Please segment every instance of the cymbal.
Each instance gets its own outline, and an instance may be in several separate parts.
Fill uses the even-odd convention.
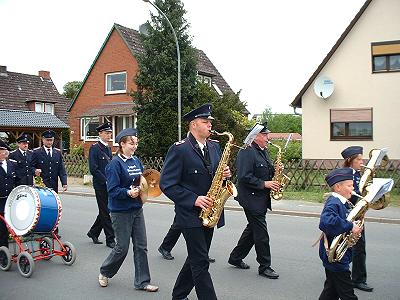
[[[161,195],[161,190],[159,186],[160,180],[160,172],[154,169],[147,169],[143,172],[142,176],[146,179],[148,187],[148,196],[151,197],[157,197]]]
[[[139,189],[140,187],[139,197],[143,204],[147,201],[148,197],[148,184],[146,180],[143,176],[140,176],[140,180]]]

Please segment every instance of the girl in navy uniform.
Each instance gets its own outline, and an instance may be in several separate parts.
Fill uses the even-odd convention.
[[[355,288],[369,292],[373,292],[373,288],[369,286],[366,282],[367,278],[366,263],[366,258],[365,227],[362,232],[361,236],[356,245],[353,246],[352,278],[353,283]],[[342,151],[341,155],[345,159],[344,163],[344,167],[349,167],[353,169],[353,182],[354,190],[357,194],[361,194],[359,190],[359,183],[361,178],[360,169],[362,168],[363,160],[363,148],[360,146],[350,146]],[[354,206],[359,199],[358,197],[353,195],[350,200]]]
[[[132,238],[135,273],[134,285],[135,289],[151,292],[155,292],[159,289],[157,286],[150,284],[150,274],[147,255],[147,241],[144,216],[142,206],[142,202],[139,197],[139,189],[131,184],[139,179],[143,171],[143,166],[141,162],[137,157],[133,155],[138,146],[137,130],[132,128],[128,128],[123,130],[117,135],[115,140],[119,145],[119,150],[117,154],[106,167],[107,185],[108,195],[109,193],[108,206],[110,212],[112,224],[116,240],[116,245],[103,263],[100,269],[100,273],[98,278],[100,286],[105,287],[108,285],[108,278],[112,278],[118,271],[122,264],[128,252],[129,246],[129,239]]]
[[[346,219],[350,209],[351,205],[348,200],[352,197],[353,185],[353,170],[350,168],[342,168],[334,170],[326,176],[325,180],[333,191],[326,201],[325,205],[321,214],[319,228],[324,234],[320,241],[319,251],[319,255],[325,269],[326,279],[324,284],[324,288],[319,298],[320,300],[349,299],[358,299],[355,294],[350,276],[349,264],[352,262],[352,248],[349,248],[339,262],[329,263],[327,253],[331,244],[333,239],[338,235],[351,231],[355,234],[360,234],[362,230],[358,225]]]

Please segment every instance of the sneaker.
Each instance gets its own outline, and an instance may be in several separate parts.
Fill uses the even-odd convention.
[[[105,276],[100,273],[98,277],[98,280],[101,287],[107,287],[108,285],[108,277]]]

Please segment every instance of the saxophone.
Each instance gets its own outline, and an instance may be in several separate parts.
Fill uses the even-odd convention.
[[[280,146],[272,143],[268,141],[269,144],[277,148],[278,150],[275,162],[274,163],[274,170],[275,170],[273,179],[271,180],[278,182],[280,186],[278,190],[277,191],[271,190],[270,193],[271,198],[275,200],[281,200],[283,196],[284,189],[290,180],[288,176],[283,173],[284,167],[283,163],[282,162],[282,150]]]
[[[231,152],[231,148],[234,146],[233,142],[234,138],[232,134],[228,132],[219,133],[212,130],[210,133],[220,135],[227,135],[229,139],[225,147],[221,158],[212,182],[210,189],[207,193],[207,197],[212,198],[212,205],[206,209],[202,209],[199,216],[202,220],[203,226],[211,228],[215,226],[218,222],[223,210],[224,205],[229,197],[232,196],[237,197],[237,190],[235,186],[232,182],[228,180],[224,180],[223,173],[225,166],[227,166]]]

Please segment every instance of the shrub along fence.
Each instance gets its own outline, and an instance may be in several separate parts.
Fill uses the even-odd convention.
[[[315,160],[293,160],[284,162],[285,168],[284,173],[291,178],[287,188],[288,191],[305,191],[328,190],[324,177],[332,170],[343,166],[343,160]],[[68,154],[63,156],[64,161],[68,176],[81,177],[86,174],[89,174],[88,159],[81,155],[74,155]],[[376,177],[391,178],[395,181],[394,191],[400,193],[400,160],[390,160],[388,164],[383,168],[376,170]],[[164,161],[164,157],[140,157],[145,169],[154,169],[161,171]],[[235,169],[233,161],[231,161],[231,169],[233,177],[233,181],[235,181]]]

